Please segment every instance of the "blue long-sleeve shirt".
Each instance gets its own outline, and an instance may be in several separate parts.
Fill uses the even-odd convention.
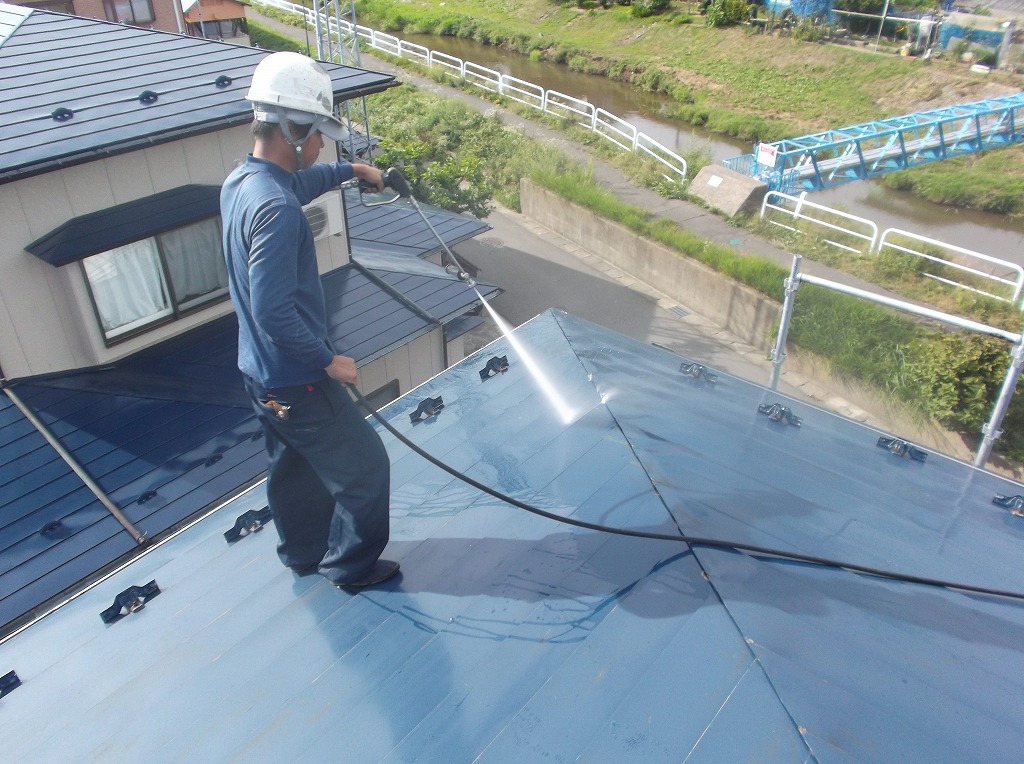
[[[292,173],[273,163],[251,156],[226,179],[220,194],[224,249],[229,277],[229,289],[239,321],[238,369],[269,388],[306,384],[323,379],[334,354],[328,347],[325,304],[314,248],[314,236],[301,207],[354,176],[350,163],[323,163]]]

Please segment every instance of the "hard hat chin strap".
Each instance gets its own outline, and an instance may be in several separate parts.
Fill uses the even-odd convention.
[[[291,129],[292,123],[288,118],[285,110],[279,107],[271,106],[268,110],[265,106],[263,113],[257,112],[257,118],[261,117],[268,121],[272,121],[279,125],[285,141],[294,148],[298,162],[298,166],[302,168],[302,145],[309,137],[316,126],[315,122],[311,124],[302,138],[296,138]]]
[[[278,116],[278,124],[281,130],[283,136],[288,144],[294,148],[298,157],[301,161],[302,149],[302,144],[308,136],[309,132],[307,131],[306,136],[299,140],[293,134],[291,128],[292,124],[280,110],[277,110]]]

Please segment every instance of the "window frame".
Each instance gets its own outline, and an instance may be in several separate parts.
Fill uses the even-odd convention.
[[[131,18],[119,18],[117,9],[119,4],[118,0],[103,0],[103,4],[107,20],[116,23],[125,23],[133,25],[150,24],[156,22],[156,16],[152,0],[120,0],[122,5],[126,3],[131,14]],[[148,11],[149,15],[149,19],[139,20],[136,16],[136,4],[144,4]]]
[[[206,216],[175,227],[157,232],[120,246],[151,240],[157,255],[162,287],[166,294],[170,305],[170,313],[157,315],[150,320],[138,319],[138,325],[124,331],[110,330],[117,332],[112,337],[104,327],[102,315],[92,282],[89,276],[85,263],[91,257],[113,251],[118,247],[78,260],[79,269],[87,291],[97,328],[106,348],[110,348],[230,299],[228,286],[206,293],[213,296],[203,300],[204,295],[188,300],[185,306],[179,303],[164,247],[160,237],[171,232],[184,229],[208,221],[215,221],[218,234],[215,239],[219,244],[216,255],[223,263],[222,225],[219,216]]]

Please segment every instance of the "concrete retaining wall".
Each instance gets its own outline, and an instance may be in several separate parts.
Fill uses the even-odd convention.
[[[520,197],[523,214],[656,289],[682,305],[707,318],[750,346],[767,351],[773,346],[772,336],[779,325],[781,310],[780,304],[692,259],[685,257],[667,246],[642,238],[624,226],[601,218],[584,208],[567,201],[550,191],[523,178]]]
[[[576,244],[708,319],[748,345],[768,353],[774,345],[773,337],[778,328],[782,305],[665,246],[642,238],[624,226],[604,219],[523,178],[521,182],[521,207],[524,215]],[[830,395],[862,409],[883,430],[966,462],[973,462],[973,449],[958,435],[912,416],[898,404],[853,381],[833,378],[819,358],[787,348],[789,354],[784,369],[808,378],[829,391]],[[1024,476],[1024,469],[994,457],[986,468],[1019,480]],[[823,404],[829,405],[835,401],[822,400]]]

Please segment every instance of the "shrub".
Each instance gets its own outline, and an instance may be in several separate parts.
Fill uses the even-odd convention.
[[[668,9],[670,2],[669,0],[633,0],[631,8],[632,15],[636,17],[647,17],[661,13]]]
[[[747,3],[743,0],[711,0],[707,7],[706,16],[706,26],[721,27],[737,24],[747,19]]]
[[[926,413],[945,425],[963,429],[977,430],[990,414],[992,404],[1008,365],[1007,343],[1000,339],[984,336],[947,333],[917,340],[908,346],[904,368],[900,370],[900,380],[894,391],[902,398],[920,401]]]

